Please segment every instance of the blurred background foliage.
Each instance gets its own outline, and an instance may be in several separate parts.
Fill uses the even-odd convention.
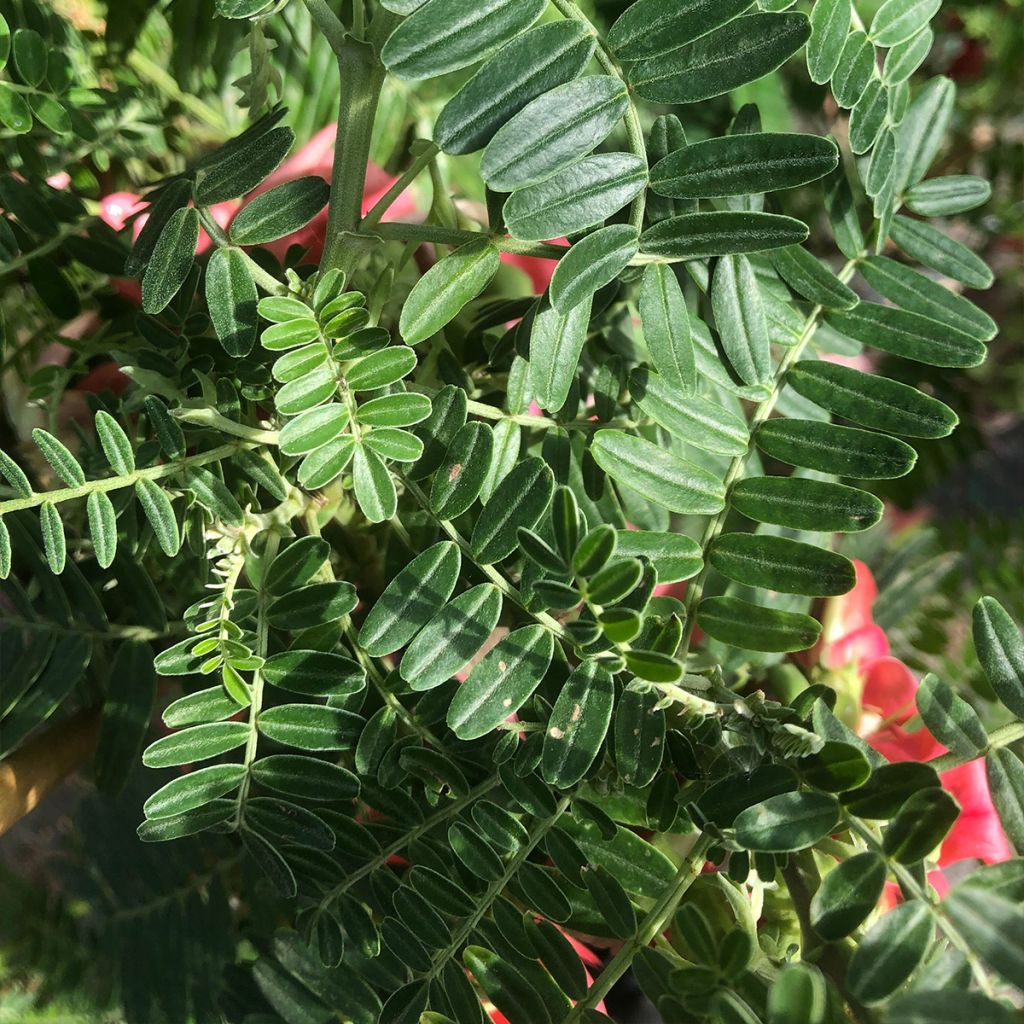
[[[952,439],[923,444],[916,471],[880,491],[893,508],[883,525],[842,544],[846,553],[867,561],[880,585],[876,619],[889,634],[894,654],[919,672],[932,669],[967,693],[986,694],[968,639],[970,609],[982,592],[996,596],[1019,622],[1024,615],[1024,227],[1024,0],[951,0],[935,19],[936,45],[919,75],[948,74],[960,90],[952,133],[933,173],[983,175],[994,184],[991,203],[956,219],[955,234],[992,264],[996,287],[970,296],[999,322],[1001,330],[983,367],[955,374],[907,363],[886,366],[886,373],[932,390],[959,413],[962,424]],[[141,845],[134,835],[141,795],[130,787],[116,801],[96,793],[87,777],[70,782],[0,842],[0,1023],[121,1021],[156,1023],[162,999],[181,1002],[182,1019],[210,1021],[202,980],[252,950],[234,949],[226,917],[237,912],[219,878],[239,869],[227,846]],[[338,89],[329,48],[313,31],[303,6],[291,2],[261,33],[250,32],[245,23],[214,18],[214,0],[0,0],[0,11],[12,26],[49,24],[47,36],[58,31],[79,78],[103,98],[95,141],[63,151],[33,149],[32,136],[19,137],[15,165],[52,174],[68,168],[73,190],[88,203],[116,190],[137,192],[245,125],[250,105],[282,101],[300,145],[334,120]],[[681,111],[688,135],[695,139],[722,131],[742,103],[756,102],[767,130],[844,131],[843,117],[796,62],[735,94]],[[429,135],[437,112],[465,76],[456,74],[415,89],[390,79],[383,95],[371,157],[387,171],[399,171],[412,139]],[[462,203],[484,203],[472,157],[446,159],[445,172]],[[610,22],[627,5],[626,0],[589,0],[595,19]],[[856,0],[866,23],[882,0]],[[244,912],[274,917],[273,898]],[[9,330],[30,313],[6,308]],[[185,932],[207,936],[204,943],[180,941]],[[809,223],[822,222],[821,211],[808,210]],[[417,200],[430,205],[430,182]]]

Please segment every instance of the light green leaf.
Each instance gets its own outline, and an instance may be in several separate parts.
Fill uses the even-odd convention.
[[[956,99],[956,87],[949,78],[937,77],[927,82],[913,100],[898,127],[898,158],[895,173],[895,189],[897,194],[918,183],[925,176],[946,136]]]
[[[912,38],[923,29],[940,8],[942,0],[887,0],[877,11],[871,23],[870,35],[875,44],[880,47],[891,48]]]
[[[792,13],[781,14],[757,13],[736,19],[694,41],[647,60],[639,61],[630,68],[629,77],[637,93],[645,99],[660,103],[691,103],[721,95],[764,76],[778,68],[808,40],[811,25],[805,15]]]
[[[85,484],[85,475],[79,462],[66,446],[54,436],[41,428],[33,428],[32,437],[43,456],[63,482],[69,487],[79,487]]]
[[[275,397],[275,404],[281,415],[294,416],[327,402],[334,394],[338,386],[338,382],[335,369],[329,366],[322,366],[307,373],[300,377],[289,382],[282,387]]]
[[[155,481],[143,477],[136,481],[135,493],[146,517],[150,523],[161,549],[168,557],[172,557],[178,552],[180,545],[180,538],[178,526],[170,500],[167,495]]]
[[[682,215],[664,220],[645,230],[640,239],[640,252],[675,259],[696,259],[734,254],[758,252],[799,243],[808,237],[808,229],[802,222],[786,216],[757,212],[715,211]]]
[[[825,84],[830,80],[839,63],[841,53],[851,28],[852,0],[816,0],[810,18],[811,31],[807,46],[807,66],[812,81],[818,84]]]
[[[397,508],[397,494],[392,477],[381,457],[364,443],[355,446],[353,462],[353,486],[356,499],[362,512],[370,522],[382,522],[394,516]]]
[[[486,735],[519,710],[540,683],[550,664],[554,649],[552,634],[544,626],[534,625],[514,630],[501,640],[474,669],[456,693],[449,708],[446,722],[460,740],[471,740]]]
[[[430,0],[426,4],[414,11],[391,35],[383,47],[381,59],[390,72],[405,80],[413,81],[431,78],[464,68],[487,56],[528,28],[540,17],[546,6],[546,0]]]
[[[716,265],[711,286],[711,297],[716,326],[724,350],[732,366],[745,384],[765,383],[771,377],[771,353],[766,316],[756,276],[748,259],[742,255],[720,257]]]
[[[147,818],[163,818],[177,815],[204,805],[236,788],[245,774],[245,766],[241,764],[225,764],[205,767],[178,777],[167,783],[145,801],[144,810]]]
[[[808,134],[752,133],[713,138],[684,147],[661,160],[651,168],[651,188],[661,195],[676,198],[710,198],[751,194],[790,188],[822,177],[838,166],[838,150],[830,139]]]
[[[477,72],[443,108],[434,126],[434,140],[445,153],[462,154],[473,152],[487,145],[498,130],[534,99],[576,78],[583,72],[595,52],[596,40],[578,21],[563,20],[530,29],[506,45]]]
[[[504,216],[509,229],[518,239],[538,241],[575,233],[600,224],[632,200],[646,186],[647,172],[645,161],[634,154],[620,153],[604,153],[587,157],[565,168],[546,180],[517,190],[504,205]]]
[[[859,102],[875,69],[875,53],[873,45],[862,31],[854,31],[847,38],[840,57],[838,66],[832,77],[832,89],[835,100],[843,109],[851,109]]]
[[[786,652],[803,650],[813,646],[821,632],[821,625],[809,616],[767,608],[733,597],[715,597],[702,600],[697,620],[702,630],[715,639],[741,649],[774,652]]]
[[[116,475],[127,475],[133,472],[135,468],[134,452],[130,440],[122,428],[111,415],[102,409],[96,412],[94,426],[108,462]]]
[[[259,759],[252,765],[251,774],[254,781],[263,787],[286,796],[315,803],[351,800],[359,794],[358,778],[345,768],[323,760],[302,755],[277,754]]]
[[[400,318],[400,331],[407,344],[413,345],[425,340],[440,330],[457,316],[464,306],[483,291],[494,277],[500,265],[500,253],[488,239],[477,239],[455,250],[430,268],[416,284],[406,301]]]
[[[671,268],[664,264],[654,263],[644,270],[639,300],[639,310],[644,336],[654,367],[677,396],[688,397],[695,393],[697,381],[694,353],[689,318],[681,288]],[[688,406],[673,406],[685,414]],[[634,397],[639,397],[634,390]]]
[[[616,551],[622,556],[647,559],[657,571],[659,583],[669,583],[688,579],[697,574],[702,567],[701,548],[697,542],[682,534],[632,530],[618,530]]]
[[[86,502],[90,534],[98,564],[103,568],[108,568],[115,558],[117,542],[117,528],[115,512],[112,502],[105,492],[93,491]]]
[[[243,521],[243,513],[241,507],[222,481],[210,471],[202,467],[188,467],[184,473],[185,485],[195,496],[197,501],[212,513],[218,519],[229,525],[240,527]]]
[[[901,216],[895,216],[890,231],[890,237],[905,253],[931,269],[973,288],[987,289],[992,285],[994,278],[993,273],[975,253],[929,224]]]
[[[618,77],[592,75],[556,88],[535,99],[496,133],[484,152],[481,163],[481,174],[491,189],[498,192],[510,192],[542,181],[585,156],[605,139],[628,108],[628,95],[624,85]]]
[[[883,890],[887,872],[885,861],[877,852],[869,851],[848,858],[826,874],[810,904],[810,919],[815,931],[828,942],[837,941],[852,933],[875,909]]]
[[[257,333],[257,290],[243,252],[234,248],[220,248],[211,257],[206,269],[205,292],[210,316],[217,336],[228,355],[236,358],[248,355],[254,347]]]
[[[883,80],[890,86],[897,85],[907,80],[921,65],[931,50],[934,42],[934,33],[930,28],[926,28],[912,37],[890,49],[886,56],[883,69]]]
[[[969,211],[985,204],[990,199],[992,191],[990,183],[985,179],[971,175],[950,175],[921,181],[907,191],[904,198],[908,208],[919,215],[929,217],[953,215]]]
[[[56,507],[50,501],[44,501],[40,507],[40,524],[45,556],[50,569],[55,574],[60,574],[64,571],[66,558],[66,542],[63,523]]]
[[[143,753],[142,760],[145,765],[152,768],[162,768],[207,760],[243,745],[249,736],[249,726],[244,722],[222,722],[198,725],[171,734],[155,741]]]
[[[713,515],[724,507],[724,489],[721,481],[706,470],[685,461],[666,450],[644,439],[616,430],[601,430],[596,433],[591,451],[599,466],[619,483],[630,487],[652,501],[672,511],[689,514]]]

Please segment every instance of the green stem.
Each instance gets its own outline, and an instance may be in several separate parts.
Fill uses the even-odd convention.
[[[197,409],[179,408],[172,411],[171,415],[176,419],[195,425],[209,428],[259,444],[277,446],[279,438],[278,432],[261,429],[236,422],[209,408]]]
[[[325,0],[303,0],[306,7],[315,25],[336,54],[340,53],[345,44],[346,28]]]
[[[576,1024],[582,1019],[585,1012],[603,999],[622,975],[626,972],[639,951],[648,946],[667,926],[683,896],[701,872],[707,851],[713,843],[709,836],[701,836],[679,868],[673,881],[641,922],[636,932],[620,949],[591,985],[585,997],[578,1002],[563,1024]]]
[[[94,492],[108,492],[134,486],[137,481],[143,479],[155,480],[179,474],[186,468],[200,466],[223,460],[240,449],[256,447],[251,444],[231,443],[191,456],[187,456],[173,462],[135,471],[127,475],[91,481],[79,486],[62,488],[40,493],[33,493],[30,497],[13,499],[0,503],[0,515],[38,506],[47,501],[57,503],[85,497]]]
[[[472,789],[464,795],[447,804],[420,824],[392,842],[364,865],[348,874],[343,881],[325,894],[318,907],[318,913],[325,912],[330,905],[354,885],[387,863],[390,858],[421,837],[427,834],[443,822],[454,816],[500,784],[497,776],[492,776]]]
[[[574,0],[552,0],[553,5],[565,18],[579,22],[595,37],[597,43],[596,60],[605,73],[619,79],[627,90],[628,104],[624,119],[629,149],[644,162],[645,174],[648,166],[646,147],[637,107],[632,97],[629,81],[600,34]],[[642,231],[646,204],[646,188],[643,188],[633,200],[628,221],[638,232]]]
[[[744,475],[748,463],[756,449],[756,434],[761,425],[769,419],[779,400],[790,369],[802,356],[818,327],[824,310],[822,306],[815,306],[807,317],[798,341],[784,355],[773,378],[771,394],[756,408],[749,424],[749,439],[746,451],[732,459],[724,480],[726,499],[724,508],[708,521],[700,542],[703,562],[703,569],[688,586],[684,606],[684,631],[676,657],[686,660],[696,622],[696,612],[711,568],[708,558],[709,549],[723,530],[731,508],[729,497],[731,489]],[[858,260],[852,259],[847,261],[837,277],[845,283],[854,275]]]
[[[386,241],[411,241],[460,246],[481,237],[488,237],[500,251],[543,258],[559,259],[569,251],[567,246],[544,243],[523,242],[509,237],[490,236],[485,232],[464,230],[434,225],[390,222],[376,226],[370,234]]]
[[[500,877],[491,882],[482,896],[477,897],[477,906],[470,916],[460,925],[449,944],[435,956],[432,968],[423,980],[427,982],[433,981],[460,949],[499,896],[509,884],[529,855],[566,811],[570,801],[570,797],[563,797],[559,802],[553,815],[542,822],[524,845],[512,856]]]
[[[989,736],[989,741],[985,750],[980,754],[963,756],[950,752],[932,759],[927,763],[939,773],[957,767],[995,750],[1008,746],[1024,738],[1024,722],[1012,722],[993,731]]]
[[[244,804],[251,786],[251,770],[256,758],[259,736],[257,720],[262,707],[264,684],[262,669],[258,668],[253,671],[251,686],[251,701],[248,712],[249,733],[244,751],[243,762],[245,770],[238,793],[234,824],[235,828],[240,827],[244,814]],[[266,587],[267,571],[277,555],[281,537],[277,532],[269,532],[263,559],[263,570],[258,594],[256,655],[263,660],[267,657],[269,645],[269,621],[267,612],[272,597]]]
[[[432,163],[440,152],[439,148],[434,142],[423,144],[423,150],[413,161],[409,167],[394,183],[391,187],[377,202],[362,221],[360,227],[364,231],[377,225],[383,216],[399,196],[408,188],[423,169]]]
[[[248,253],[232,244],[228,235],[215,220],[208,208],[198,208],[199,216],[201,223],[213,242],[220,248],[232,248],[241,254],[255,282],[265,291],[270,294],[284,294],[287,290],[286,286],[261,267]]]
[[[344,265],[348,259],[344,235],[358,230],[361,219],[366,173],[378,100],[387,73],[377,57],[377,50],[398,20],[396,16],[381,10],[370,27],[370,41],[364,42],[347,35],[336,49],[341,85],[338,120],[324,256],[321,263],[321,272]]]

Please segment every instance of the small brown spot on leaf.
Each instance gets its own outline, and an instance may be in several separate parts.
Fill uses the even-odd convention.
[[[448,474],[448,482],[451,483],[458,479],[463,468],[462,463],[454,463],[450,468]]]

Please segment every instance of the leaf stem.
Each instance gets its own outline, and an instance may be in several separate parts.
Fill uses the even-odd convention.
[[[133,486],[140,479],[156,480],[181,473],[186,467],[196,467],[223,460],[242,448],[253,448],[254,444],[234,442],[191,456],[186,456],[173,462],[138,470],[126,475],[90,481],[82,485],[34,493],[29,497],[0,502],[0,515],[38,506],[47,501],[54,504],[87,496],[94,492],[108,492]]]
[[[1009,723],[994,730],[989,736],[989,742],[985,750],[979,754],[967,756],[962,756],[949,752],[932,759],[926,762],[938,772],[943,772],[974,760],[990,752],[1010,745],[1024,738],[1024,722],[1017,722]]]
[[[683,896],[701,872],[707,851],[714,844],[710,836],[701,835],[687,857],[680,866],[673,881],[638,926],[636,933],[622,946],[613,958],[594,980],[585,997],[578,1002],[563,1024],[576,1024],[582,1019],[585,1012],[606,996],[613,986],[626,971],[639,951],[649,945],[666,927]]]
[[[397,199],[412,183],[422,170],[432,163],[436,158],[440,151],[439,147],[433,142],[422,142],[422,152],[416,157],[407,169],[378,201],[362,220],[360,230],[364,231],[377,225],[386,212]]]
[[[465,230],[429,224],[414,224],[402,222],[388,222],[376,226],[368,235],[378,237],[386,241],[413,241],[458,246],[482,237],[488,237],[499,250],[510,253],[558,260],[568,252],[567,246],[544,243],[525,242],[506,236],[494,236],[482,231]]]

